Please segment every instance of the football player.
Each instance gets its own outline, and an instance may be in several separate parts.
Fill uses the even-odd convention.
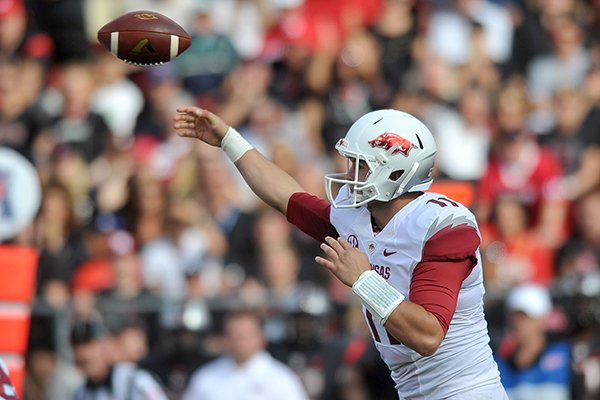
[[[180,136],[196,138],[214,146],[219,146],[234,163],[254,192],[265,202],[285,214],[288,220],[321,243],[322,254],[315,260],[331,272],[360,298],[373,339],[383,359],[389,367],[401,399],[507,399],[491,350],[483,306],[484,290],[479,250],[480,236],[475,217],[465,206],[440,194],[425,191],[431,186],[436,144],[428,128],[412,115],[396,110],[380,110],[367,113],[356,121],[335,147],[347,161],[346,173],[325,175],[328,202],[306,193],[294,179],[260,154],[234,129],[213,113],[194,107],[179,108],[174,118],[174,127]],[[342,187],[334,194],[336,184]]]

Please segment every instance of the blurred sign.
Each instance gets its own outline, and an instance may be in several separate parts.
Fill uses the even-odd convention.
[[[8,239],[15,235],[32,221],[35,217],[41,202],[41,187],[38,175],[32,164],[25,158],[14,150],[0,147],[0,241]]]
[[[10,379],[14,385],[19,398],[23,398],[22,394],[25,374],[25,356],[29,337],[31,305],[35,287],[35,280],[38,261],[38,254],[35,248],[12,245],[0,245],[0,356],[6,363],[10,372]],[[13,392],[12,386],[3,386],[0,381],[0,399],[16,399],[8,394]],[[0,163],[2,163],[4,154],[0,152]]]

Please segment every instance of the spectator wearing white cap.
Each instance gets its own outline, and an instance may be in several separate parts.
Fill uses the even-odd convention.
[[[505,304],[509,330],[499,347],[496,356],[502,382],[511,400],[564,400],[571,399],[573,380],[571,357],[571,344],[565,341],[555,340],[549,335],[546,329],[548,317],[552,310],[553,306],[549,292],[545,287],[535,284],[525,284],[514,288],[509,292]]]

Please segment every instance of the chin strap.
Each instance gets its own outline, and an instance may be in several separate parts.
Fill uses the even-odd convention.
[[[392,199],[397,197],[404,193],[404,189],[416,173],[419,167],[419,163],[415,162],[412,167],[411,169],[406,175],[402,181],[402,182],[396,191],[392,198]]]

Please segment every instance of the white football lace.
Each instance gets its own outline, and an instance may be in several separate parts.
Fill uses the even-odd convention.
[[[164,64],[164,62],[146,63],[139,63],[127,60],[122,60],[126,63],[130,65],[139,66],[158,66]]]

